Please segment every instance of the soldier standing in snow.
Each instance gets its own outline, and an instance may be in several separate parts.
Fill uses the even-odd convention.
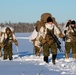
[[[64,29],[65,39],[65,43],[66,41],[65,46],[65,57],[66,59],[69,58],[70,51],[72,48],[72,57],[76,59],[76,24],[74,20],[70,22],[72,23],[68,24],[70,25],[68,26]]]
[[[15,36],[10,28],[11,27],[7,27],[4,34],[2,36],[1,41],[3,45],[2,45],[4,52],[4,59],[3,57],[4,60],[8,58],[10,59],[8,60],[12,60],[12,42],[16,43],[14,44],[18,46],[18,43],[16,38],[15,37]]]
[[[51,17],[48,17],[47,20],[47,24],[46,22],[45,27],[43,31],[44,31],[43,34],[45,31],[45,37],[44,35],[45,39],[44,37],[45,41],[44,43],[43,41],[43,50],[44,60],[47,64],[48,62],[48,57],[50,53],[50,49],[51,49],[52,55],[52,63],[55,64],[55,60],[57,55],[57,46],[54,40],[53,41],[53,37],[50,35],[48,34],[52,33],[54,35],[61,37],[63,37],[63,35],[60,31],[56,26],[57,25],[53,24],[53,21]],[[43,40],[42,38],[41,42]]]

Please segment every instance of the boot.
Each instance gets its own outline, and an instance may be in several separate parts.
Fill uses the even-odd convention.
[[[9,55],[9,60],[12,60],[13,59],[12,54],[11,52]]]
[[[56,62],[55,61],[57,54],[53,54],[52,57],[52,62],[55,66]]]
[[[14,58],[12,57],[10,58],[8,59],[11,60]]]
[[[65,55],[66,60],[67,59],[69,58],[69,54],[67,52]]]
[[[47,64],[48,62],[48,56],[44,56],[44,60]]]

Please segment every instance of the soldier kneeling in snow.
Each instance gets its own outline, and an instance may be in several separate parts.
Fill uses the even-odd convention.
[[[16,38],[10,27],[8,27],[5,29],[5,33],[3,34],[1,39],[2,45],[4,52],[4,59],[3,57],[4,60],[8,58],[9,56],[9,60],[12,60],[12,44],[14,41],[15,45],[19,46],[18,45],[18,43]]]

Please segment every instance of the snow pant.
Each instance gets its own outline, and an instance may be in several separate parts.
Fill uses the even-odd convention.
[[[65,58],[69,58],[70,50],[72,50],[72,57],[76,59],[76,42],[66,42],[65,47],[66,51],[65,54]]]
[[[8,58],[10,59],[8,60],[12,60],[12,44],[9,45],[4,47],[4,60]]]
[[[50,44],[46,43],[43,45],[43,51],[44,59],[46,58],[44,57],[48,57],[50,55],[50,51],[51,49],[52,56],[52,60],[55,60],[57,55],[57,47],[55,43]],[[47,60],[44,60],[45,61],[47,62]]]
[[[0,48],[0,57],[2,57],[1,45]]]

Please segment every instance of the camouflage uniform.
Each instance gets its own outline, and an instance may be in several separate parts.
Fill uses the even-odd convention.
[[[60,33],[61,35],[61,33],[57,26],[53,24],[46,23],[44,27],[42,28],[45,28],[41,30],[41,29],[39,30],[43,31],[40,33],[43,33],[42,38],[43,36],[43,39],[39,41],[41,42],[43,46],[43,50],[44,60],[47,64],[48,62],[48,57],[50,53],[50,49],[52,53],[52,60],[53,64],[55,64],[55,60],[57,55],[57,48],[56,44],[53,40],[52,36],[49,35],[50,31],[53,35],[57,35],[61,37]]]
[[[57,48],[56,44],[53,40],[53,38],[49,35],[50,31],[53,35],[55,34],[60,34],[60,32],[58,28],[56,27],[51,28],[53,29],[48,29],[46,26],[47,29],[47,33],[45,37],[46,42],[47,43],[43,44],[43,49],[44,61],[48,63],[48,57],[50,53],[50,49],[52,53],[52,60],[53,64],[55,64],[55,60],[57,55]],[[48,24],[46,24],[47,27]],[[54,24],[53,26],[55,26]],[[54,30],[54,28],[55,28],[55,29]],[[56,32],[57,32],[58,33],[56,33]]]
[[[2,39],[1,40],[3,44],[4,55],[4,59],[10,58],[8,59],[11,60],[12,60],[12,53],[13,55],[12,50],[12,42],[16,43],[14,44],[18,46],[18,43],[13,33],[11,31],[9,34],[5,33],[2,35]]]
[[[31,35],[29,39],[33,42],[34,48],[33,52],[34,52],[36,56],[39,56],[42,51],[41,44],[39,40],[38,32],[37,32],[35,28]]]
[[[71,26],[73,24],[71,24],[65,29],[66,31],[65,37],[66,36],[65,40],[66,38],[65,43],[66,41],[65,46],[65,50],[66,48],[65,54],[65,58],[69,58],[70,50],[72,50],[72,57],[76,59],[76,25],[73,29]]]

